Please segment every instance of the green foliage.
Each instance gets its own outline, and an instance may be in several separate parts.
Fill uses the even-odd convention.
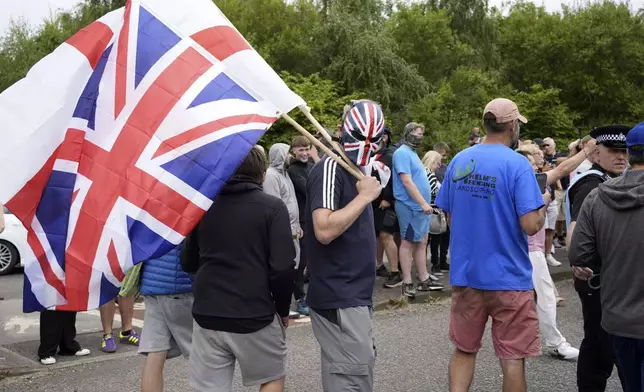
[[[0,92],[4,90],[25,76],[29,69],[38,61],[53,51],[66,40],[79,30],[105,14],[124,5],[126,0],[93,0],[85,2],[72,13],[64,13],[52,20],[47,20],[38,32],[33,32],[25,25],[21,23],[13,24],[8,33],[4,37],[0,37]]]
[[[347,94],[357,90],[365,92],[368,97],[381,103],[387,113],[399,111],[414,100],[421,97],[427,91],[427,83],[417,70],[417,66],[410,64],[397,54],[398,43],[387,30],[383,29],[384,22],[373,15],[367,6],[366,15],[358,16],[351,12],[352,7],[348,6],[353,2],[363,2],[367,0],[353,0],[339,3],[330,8],[320,41],[322,73],[325,77],[341,82]]]
[[[559,96],[561,91],[553,88],[545,89],[539,83],[530,88],[530,92],[519,92],[513,99],[521,109],[522,114],[528,118],[528,124],[522,127],[522,138],[531,139],[547,135],[558,140],[567,142],[577,137],[574,124],[579,115],[571,111],[565,104],[561,103]]]
[[[471,127],[479,126],[483,107],[490,99],[503,96],[514,99],[530,121],[523,129],[524,138],[552,136],[561,143],[576,138],[578,130],[609,123],[635,124],[644,118],[644,12],[632,13],[627,6],[609,1],[591,3],[583,7],[567,8],[561,13],[551,14],[530,2],[519,1],[504,15],[481,0],[213,0],[254,47],[294,90],[304,98],[322,124],[333,129],[337,126],[343,105],[353,98],[369,98],[380,102],[395,133],[411,120],[426,123],[427,133],[424,148],[430,148],[436,141],[446,141],[455,151],[466,146]],[[86,0],[71,13],[59,15],[34,31],[17,22],[0,41],[0,92],[23,77],[32,66],[80,29],[106,13],[124,5],[126,0]],[[267,146],[277,141],[289,142],[296,132],[282,121],[278,121],[261,141]],[[294,111],[293,118],[313,131],[300,112]]]
[[[283,71],[280,75],[289,87],[306,101],[311,111],[319,122],[333,131],[339,123],[343,107],[349,100],[364,98],[364,95],[358,92],[348,96],[341,95],[339,87],[333,81],[322,78],[318,73],[309,76],[293,75]],[[289,144],[294,136],[300,134],[281,118],[269,130],[263,137],[260,143],[265,146],[269,146],[276,142],[280,142]],[[292,118],[314,135],[318,133],[300,111],[296,110],[290,113]]]
[[[393,37],[398,44],[397,53],[409,63],[418,65],[420,74],[430,83],[435,83],[446,76],[459,64],[465,64],[474,60],[474,51],[468,44],[462,43],[457,40],[450,26],[451,21],[446,11],[432,9],[417,3],[410,6],[400,4],[396,13],[391,17],[387,23]]]
[[[453,151],[457,151],[467,146],[467,139],[473,127],[481,126],[482,109],[491,99],[501,96],[508,96],[511,91],[511,87],[502,85],[496,74],[469,67],[458,67],[450,77],[442,81],[437,90],[411,106],[408,112],[408,117],[413,121],[422,122],[426,128],[426,139],[423,145],[424,150],[429,150],[437,141],[445,141]]]
[[[251,44],[277,72],[284,70],[295,73],[312,73],[318,71],[314,64],[315,48],[310,44],[321,28],[321,16],[312,2],[299,0],[286,3],[282,0],[215,0],[216,4]]]

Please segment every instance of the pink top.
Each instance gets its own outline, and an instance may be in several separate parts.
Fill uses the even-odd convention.
[[[532,236],[528,236],[529,252],[545,252],[545,225],[539,232]]]

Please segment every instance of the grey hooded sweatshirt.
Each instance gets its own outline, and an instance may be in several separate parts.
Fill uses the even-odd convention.
[[[601,265],[601,277],[602,326],[610,334],[627,338],[644,339],[644,170],[627,170],[624,175],[607,181],[591,192],[583,203],[572,238],[569,256],[572,265],[579,266]]]
[[[290,147],[286,144],[282,143],[276,143],[269,149],[269,162],[270,166],[267,171],[263,185],[264,192],[279,198],[286,204],[289,214],[292,232],[294,236],[300,231],[299,216],[299,211],[294,186],[286,170],[285,165]]]

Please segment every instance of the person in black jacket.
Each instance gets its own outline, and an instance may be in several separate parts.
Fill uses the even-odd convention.
[[[181,260],[183,269],[189,273],[196,273],[193,285],[194,302],[192,312],[195,321],[190,360],[190,385],[198,391],[231,391],[232,387],[235,359],[239,362],[245,387],[262,385],[262,390],[283,391],[286,368],[286,331],[294,278],[295,252],[287,208],[281,200],[263,192],[261,184],[267,167],[265,156],[254,147],[236,172],[228,181],[195,230],[187,237]]]
[[[310,159],[311,143],[305,136],[296,136],[291,143],[291,152],[293,156],[287,169],[287,172],[294,186],[299,212],[299,221],[301,229],[305,227],[306,205],[306,186],[310,170],[314,164]],[[309,310],[306,304],[306,294],[304,290],[304,273],[308,264],[304,237],[302,236],[299,241],[300,245],[300,255],[299,264],[295,274],[295,282],[294,295],[297,305],[296,311],[302,315],[309,316]]]
[[[402,286],[402,278],[399,270],[398,257],[398,248],[394,238],[394,234],[400,231],[398,225],[394,210],[393,181],[390,179],[380,195],[372,204],[374,215],[374,221],[377,238],[377,268],[376,272],[378,276],[385,276],[388,278],[383,285],[386,288],[393,288]],[[391,170],[392,166],[393,152],[391,136],[391,130],[385,126],[380,149],[373,158],[377,161],[382,163]],[[389,264],[390,270],[389,273],[383,263],[383,258],[385,251]],[[374,175],[379,181],[383,182],[379,177],[378,172],[374,170]]]

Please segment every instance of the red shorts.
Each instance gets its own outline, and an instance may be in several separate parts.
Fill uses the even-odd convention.
[[[475,289],[468,287],[453,287],[450,323],[450,338],[458,349],[467,353],[476,353],[481,349],[483,336],[488,317],[492,317],[492,338],[497,357],[501,359],[521,359],[541,355],[541,347],[536,309],[536,304],[534,291],[488,291]]]

